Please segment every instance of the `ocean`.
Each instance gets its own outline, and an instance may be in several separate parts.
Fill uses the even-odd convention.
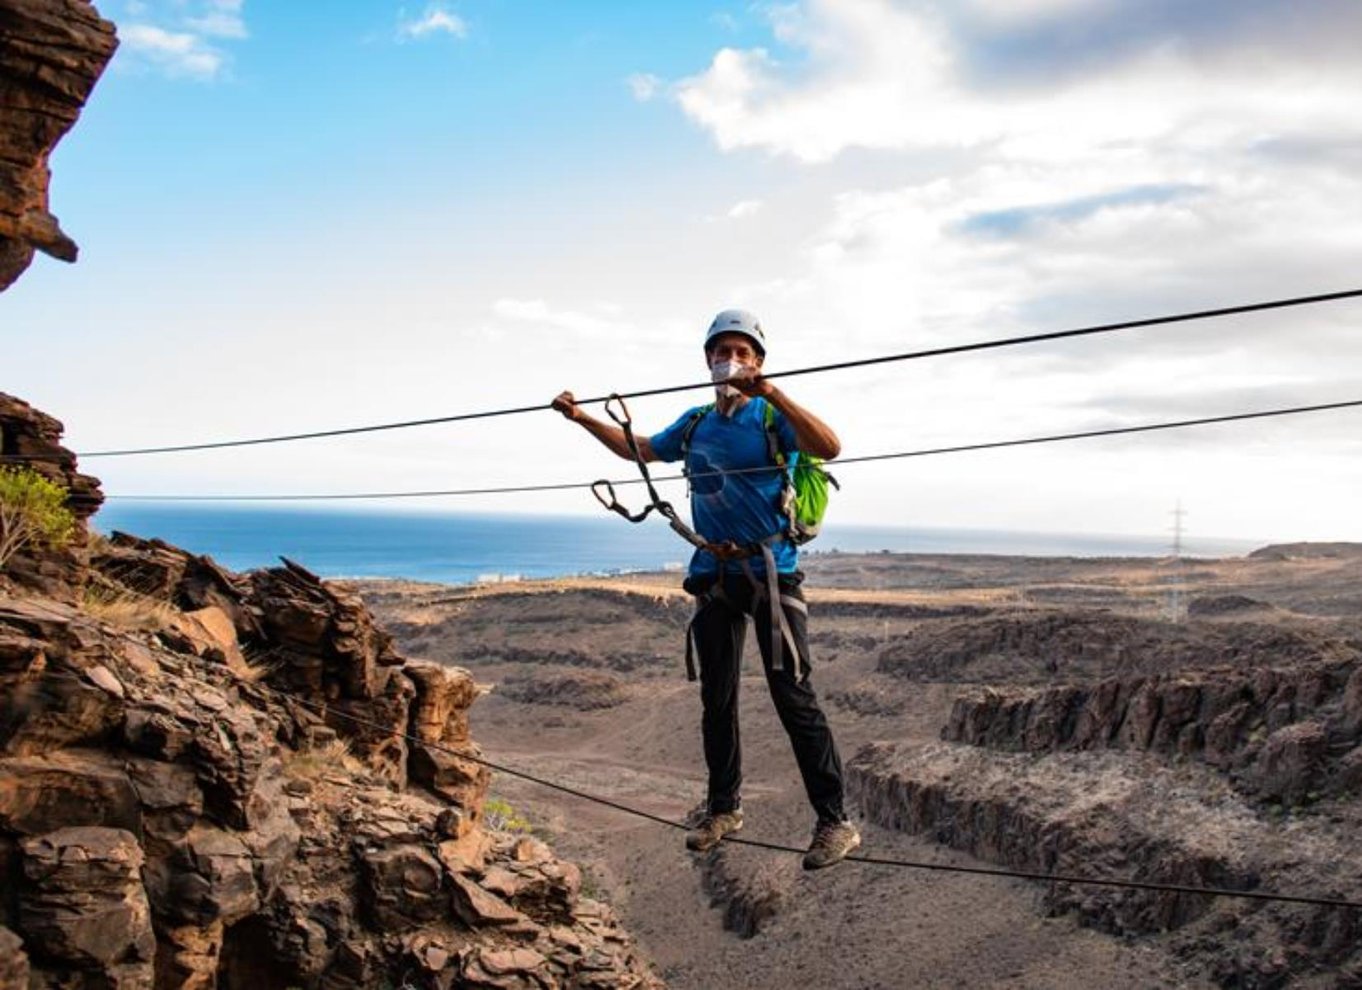
[[[399,578],[453,584],[483,581],[682,569],[691,549],[655,517],[633,526],[613,516],[570,517],[386,511],[223,504],[164,504],[114,501],[106,504],[92,522],[106,536],[117,529],[146,538],[158,537],[238,571],[277,564],[283,555],[325,577]],[[1159,537],[1074,535],[958,529],[921,529],[828,525],[810,550],[860,552],[976,553],[1051,556],[1161,556],[1168,553],[1168,539]],[[1186,554],[1212,556],[1243,554],[1258,545],[1245,540],[1187,540]]]

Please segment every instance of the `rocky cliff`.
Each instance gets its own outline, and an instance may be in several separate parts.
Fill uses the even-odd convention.
[[[1031,872],[1237,889],[1286,891],[1357,900],[1362,889],[1362,862],[1354,843],[1362,806],[1362,645],[1351,622],[1286,616],[1274,622],[1195,620],[1178,625],[1100,610],[1043,610],[921,627],[878,654],[880,671],[913,684],[951,680],[962,685],[937,742],[924,745],[888,740],[863,747],[848,763],[849,788],[866,817],[885,827],[918,833],[991,862]],[[1173,946],[1225,987],[1279,987],[1307,977],[1317,986],[1362,986],[1362,913],[1334,907],[1251,903],[1169,892],[1053,883],[1042,889],[1039,902],[1047,914],[1072,914],[1090,926],[1127,936],[1176,931]]]
[[[582,896],[580,873],[532,836],[491,830],[483,818],[489,774],[468,731],[467,713],[479,692],[466,670],[402,657],[359,599],[293,564],[239,575],[164,543],[118,534],[111,540],[84,538],[77,550],[17,557],[0,601],[0,987],[250,987],[636,987],[657,985],[608,907]],[[98,482],[78,474],[54,419],[4,397],[5,452],[73,487],[73,508],[98,506]]]
[[[48,204],[49,156],[61,137],[70,129],[116,47],[114,26],[100,17],[94,6],[84,0],[0,0],[0,161],[0,292],[12,284],[31,262],[36,249],[68,262],[76,260],[77,246],[61,229]]]
[[[76,471],[76,456],[60,444],[63,426],[58,420],[33,408],[21,400],[0,391],[0,463],[25,466],[67,489],[67,505],[79,523],[75,538],[60,552],[22,548],[7,564],[4,573],[0,573],[0,592],[17,587],[66,601],[74,601],[89,579],[89,532],[86,523],[104,501],[98,479]]]

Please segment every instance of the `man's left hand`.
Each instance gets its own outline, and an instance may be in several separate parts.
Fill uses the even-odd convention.
[[[744,368],[744,374],[729,379],[726,383],[736,389],[744,395],[750,398],[769,396],[776,389],[760,373],[754,369],[749,372]]]

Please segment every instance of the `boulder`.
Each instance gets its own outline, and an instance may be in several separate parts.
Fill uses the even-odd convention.
[[[37,757],[16,757],[0,759],[0,829],[22,835],[37,835],[68,826],[99,826],[124,830],[136,836],[142,834],[142,811],[137,792],[119,760],[102,752],[73,750]]]
[[[504,900],[469,878],[458,873],[449,873],[453,913],[471,928],[522,924],[526,920],[523,915]]]
[[[371,696],[359,699],[340,698],[332,703],[324,715],[327,724],[339,735],[348,740],[355,755],[365,761],[382,778],[400,786],[408,780],[409,744],[406,737],[410,706],[415,690],[410,681],[390,669],[378,668],[374,679],[377,686]]]
[[[191,693],[169,691],[130,706],[123,727],[123,744],[135,755],[153,762],[184,765],[193,769],[206,813],[213,821],[237,829],[250,829],[273,816],[282,797],[282,767],[271,719],[259,712],[233,701],[227,693],[205,683]]]
[[[174,628],[188,640],[194,653],[199,656],[227,666],[236,672],[243,673],[247,666],[238,641],[236,625],[224,609],[215,605],[191,611],[178,613],[173,620]]]
[[[203,813],[204,805],[202,792],[198,785],[197,775],[191,766],[177,763],[166,763],[132,756],[125,762],[126,770],[142,806],[144,831],[148,837],[172,842],[183,837]]]
[[[462,758],[442,749],[437,750],[424,746],[416,746],[411,752],[409,764],[411,780],[461,808],[480,814],[491,776],[490,771],[481,764]],[[471,756],[481,756],[481,749],[469,742],[464,746]]]
[[[242,836],[200,822],[194,826],[168,856],[150,861],[147,871],[147,891],[158,914],[180,925],[205,926],[219,922],[230,924],[256,910],[262,901],[256,880],[254,859]]]
[[[270,679],[315,700],[370,700],[387,688],[387,678],[380,676],[380,668],[401,666],[405,661],[393,648],[391,637],[379,628],[359,597],[329,585],[297,563],[284,559],[285,567],[253,572],[248,605],[260,616],[263,635],[279,668]],[[401,726],[405,730],[405,709]]]
[[[533,949],[527,948],[497,949],[486,947],[475,950],[468,956],[462,969],[462,985],[480,990],[539,990],[553,985],[545,957]]]
[[[441,862],[451,873],[468,874],[480,874],[485,867],[488,856],[491,850],[491,843],[488,835],[480,829],[473,829],[462,837],[441,842],[438,847],[438,855]]]
[[[1320,785],[1329,753],[1328,732],[1319,722],[1310,721],[1289,725],[1271,734],[1264,745],[1252,770],[1258,791],[1268,800],[1279,800],[1288,805],[1300,803],[1313,795]]]
[[[0,925],[0,990],[27,990],[29,983],[29,964],[27,956],[22,947],[22,939],[9,929]]]
[[[581,886],[581,871],[576,865],[548,857],[524,862],[513,858],[501,865],[495,865],[487,869],[481,879],[482,888],[499,896],[515,908],[538,921],[546,922],[571,916],[576,906]]]
[[[329,896],[319,897],[315,890],[306,889],[299,884],[286,882],[279,887],[270,904],[269,917],[269,933],[274,958],[283,966],[291,970],[299,983],[310,984],[327,971],[335,959],[337,945],[350,938],[356,926],[353,915],[354,905],[348,898]]]
[[[409,845],[372,850],[361,858],[365,911],[369,924],[377,931],[388,933],[402,932],[434,920],[448,913],[448,904],[444,892],[444,872],[435,857],[420,847]]]
[[[464,668],[446,666],[427,661],[412,660],[403,665],[402,672],[414,685],[415,692],[410,715],[410,733],[424,743],[462,744],[469,739],[468,711],[478,695],[478,689],[471,674]]]
[[[18,895],[18,926],[33,954],[74,969],[103,970],[118,967],[121,986],[150,986],[155,947],[150,910],[140,877],[143,856],[135,836],[122,829],[72,826],[22,841],[24,887]]]
[[[53,602],[11,600],[0,603],[0,692],[8,701],[0,711],[0,755],[35,755],[72,745],[101,741],[120,725],[125,709],[125,690],[109,668],[117,666],[119,662],[94,626],[73,608]]]
[[[155,977],[157,990],[216,990],[225,928],[220,921],[205,926],[164,926],[159,930]]]

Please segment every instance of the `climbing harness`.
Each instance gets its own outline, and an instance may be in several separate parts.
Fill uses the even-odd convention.
[[[762,554],[766,567],[766,583],[757,579],[748,561],[754,554],[736,558],[753,590],[751,606],[753,610],[765,598],[770,606],[772,646],[771,661],[773,670],[783,670],[785,648],[795,659],[797,676],[807,675],[810,669],[809,659],[799,649],[784,608],[791,608],[807,616],[807,604],[796,596],[782,593],[774,559],[768,541],[764,541],[757,552]],[[685,661],[688,681],[697,681],[695,662],[698,645],[695,627],[705,608],[715,601],[722,602],[734,609],[747,613],[747,609],[732,600],[724,589],[722,571],[711,587],[696,595],[697,603],[695,612],[687,627]]]
[[[590,489],[601,505],[632,523],[641,523],[653,510],[666,518],[671,528],[689,543],[712,554],[722,562],[736,560],[753,589],[753,608],[764,598],[769,603],[771,623],[771,663],[773,670],[785,670],[784,655],[787,647],[795,659],[796,671],[802,666],[807,673],[808,659],[800,654],[784,608],[788,606],[807,613],[807,606],[795,596],[781,594],[772,544],[780,539],[793,538],[793,529],[774,534],[758,543],[742,546],[729,542],[718,544],[707,541],[682,521],[671,504],[659,496],[637,443],[627,405],[618,393],[611,393],[605,404],[605,411],[622,430],[629,450],[641,474],[650,498],[650,504],[634,514],[618,501],[612,483],[604,479],[594,482]],[[696,612],[687,628],[686,657],[687,678],[692,681],[697,679],[695,667],[695,620],[712,600],[729,600],[723,593],[722,566],[720,576],[710,591],[697,597]],[[792,502],[789,474],[775,434],[773,409],[767,404],[766,434],[773,461],[780,467],[784,479],[780,506],[790,520],[787,508]],[[712,404],[697,410],[682,437],[683,465],[691,436],[700,419],[712,408]],[[757,579],[749,559],[759,555],[763,558],[766,582]],[[826,504],[826,482],[823,500]]]

